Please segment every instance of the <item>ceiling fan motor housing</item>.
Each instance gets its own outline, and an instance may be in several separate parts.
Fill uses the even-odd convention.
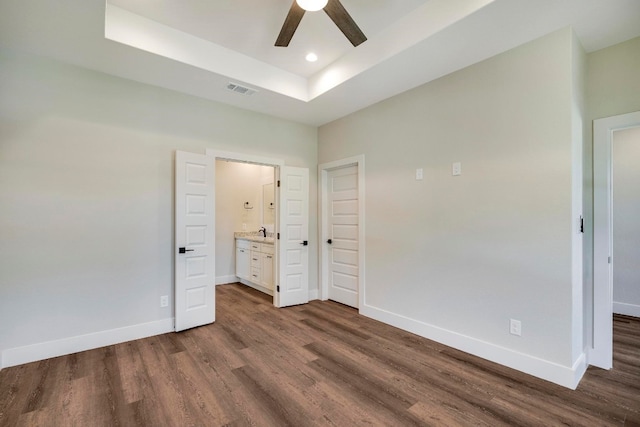
[[[328,1],[329,0],[296,0],[296,1],[301,8],[307,11],[318,11],[322,9],[327,5]]]
[[[288,46],[302,18],[307,10],[312,11],[323,9],[329,17],[352,44],[355,47],[367,40],[366,37],[341,3],[340,0],[295,0],[292,4],[276,41],[275,46],[282,47]]]

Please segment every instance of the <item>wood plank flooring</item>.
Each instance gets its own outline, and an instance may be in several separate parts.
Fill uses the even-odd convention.
[[[591,367],[575,392],[430,341],[358,315],[357,311],[336,303],[315,301],[305,305],[283,309],[273,309],[270,297],[240,284],[217,286],[217,323],[176,334],[172,333],[0,370],[0,426],[308,426],[319,425],[342,426],[368,425],[407,426],[413,425],[452,426],[640,426],[640,319],[614,316],[614,368],[610,372]]]

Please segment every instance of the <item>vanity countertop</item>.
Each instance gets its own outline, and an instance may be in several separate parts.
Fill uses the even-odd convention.
[[[252,242],[269,243],[273,244],[275,239],[271,236],[263,237],[262,235],[254,234],[250,232],[237,232],[233,235],[237,239],[252,241]],[[272,234],[271,232],[266,234]]]

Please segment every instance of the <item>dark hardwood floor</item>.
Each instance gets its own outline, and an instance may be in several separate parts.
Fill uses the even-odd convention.
[[[0,426],[240,426],[382,425],[487,426],[640,426],[640,319],[614,316],[614,368],[610,372],[591,367],[575,392],[444,346],[358,315],[356,310],[331,302],[314,301],[309,304],[285,309],[274,309],[268,296],[241,285],[217,286],[217,323],[180,333],[163,335],[0,370]]]

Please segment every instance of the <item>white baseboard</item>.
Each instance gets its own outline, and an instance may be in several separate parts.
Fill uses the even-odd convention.
[[[0,368],[4,368],[74,353],[152,336],[174,331],[174,318],[168,318],[161,320],[88,334],[8,349],[2,351],[0,359]]]
[[[233,275],[227,275],[225,276],[217,276],[215,282],[216,285],[220,285],[239,282],[240,280],[237,276]]]
[[[629,304],[625,303],[617,302],[613,301],[613,313],[619,314],[636,317],[640,317],[640,305]]]
[[[308,295],[309,301],[314,300],[315,300],[319,299],[318,294],[319,296],[319,293],[317,289],[315,290],[310,290],[309,293],[309,297]]]
[[[572,367],[565,366],[538,358],[493,344],[447,330],[397,314],[368,305],[364,305],[358,312],[363,315],[410,332],[479,357],[560,385],[574,390],[587,369],[586,357],[584,353],[579,356]]]
[[[264,287],[258,284],[242,279],[238,279],[239,282],[247,286],[255,289],[266,294],[273,296],[273,290]]]

